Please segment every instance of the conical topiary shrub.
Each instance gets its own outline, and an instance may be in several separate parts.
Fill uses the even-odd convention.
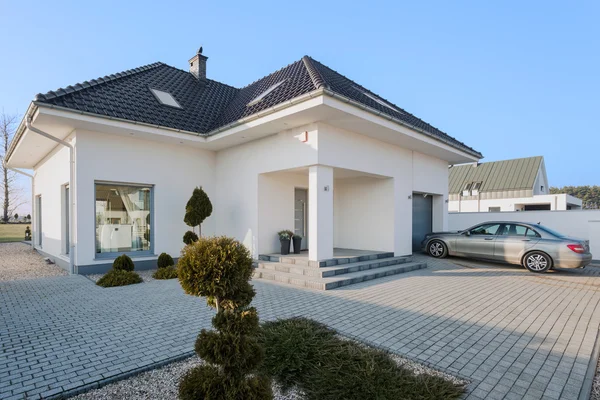
[[[184,222],[189,226],[193,228],[196,226],[200,226],[199,232],[201,237],[201,223],[212,214],[212,204],[208,196],[201,187],[195,188],[191,197],[187,202],[185,211]]]
[[[185,247],[178,262],[178,276],[182,287],[187,294],[206,297],[208,305],[216,309],[217,313],[211,322],[217,331],[202,330],[196,341],[195,351],[207,364],[192,369],[183,378],[179,386],[179,395],[182,400],[221,399],[272,399],[271,383],[268,377],[260,375],[257,368],[262,363],[264,352],[256,337],[259,327],[259,321],[256,309],[249,306],[256,292],[249,283],[252,273],[252,260],[246,247],[234,239],[226,237],[203,238]]]

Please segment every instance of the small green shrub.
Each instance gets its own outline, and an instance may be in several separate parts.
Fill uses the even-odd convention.
[[[163,252],[159,256],[157,262],[158,269],[168,267],[174,265],[174,261],[172,257],[168,254]]]
[[[140,283],[144,280],[136,273],[132,271],[112,269],[106,274],[101,278],[100,278],[96,284],[103,287],[110,287],[123,286]]]
[[[183,238],[183,242],[187,245],[189,245],[197,241],[198,241],[198,236],[195,232],[191,231],[187,231],[184,235]]]
[[[204,365],[193,368],[185,374],[179,386],[179,399],[184,400],[215,399],[226,399],[263,400],[272,398],[271,384],[268,378],[263,376],[254,376],[242,381],[230,381],[214,367],[207,365]]]
[[[162,280],[169,279],[173,279],[178,277],[177,270],[172,264],[171,266],[160,268],[156,271],[153,274],[153,278],[156,279]]]
[[[113,265],[113,269],[115,270],[128,271],[133,271],[134,269],[134,264],[130,257],[124,254],[120,256],[119,256],[114,260]]]

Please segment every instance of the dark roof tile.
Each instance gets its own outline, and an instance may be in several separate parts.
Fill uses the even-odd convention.
[[[187,72],[159,62],[80,83],[36,96],[35,101],[81,111],[203,134],[207,134],[234,122],[315,90],[324,88],[423,131],[455,147],[480,157],[478,152],[436,128],[310,57],[305,57],[240,89],[212,80],[200,81]],[[157,101],[150,88],[167,91],[182,105],[181,109],[164,105]],[[279,82],[282,83],[256,103],[247,105],[254,99]],[[390,105],[386,106],[373,99],[376,98]]]

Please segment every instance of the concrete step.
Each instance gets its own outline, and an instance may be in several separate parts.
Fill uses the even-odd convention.
[[[387,276],[409,272],[427,267],[427,264],[422,262],[407,262],[399,264],[355,272],[351,272],[331,277],[315,277],[296,274],[261,268],[257,268],[254,272],[254,278],[270,280],[293,285],[321,290],[328,290],[379,278]]]
[[[412,261],[410,257],[392,257],[388,258],[383,258],[372,260],[356,262],[328,267],[323,267],[317,268],[304,265],[278,262],[262,261],[257,262],[257,267],[261,269],[307,276],[323,278],[350,273],[405,263]]]
[[[286,264],[293,264],[314,267],[326,267],[346,264],[379,259],[394,257],[393,252],[375,252],[370,254],[345,257],[337,257],[329,259],[317,261],[311,261],[305,256],[296,256],[292,254],[284,256],[280,255],[259,255],[259,261],[263,261],[278,262]]]

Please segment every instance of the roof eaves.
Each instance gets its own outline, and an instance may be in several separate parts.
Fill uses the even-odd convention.
[[[329,89],[323,89],[326,94],[374,114],[409,128],[454,148],[469,154],[478,158],[483,158],[483,155],[479,152],[465,145],[460,145],[423,129],[396,118],[388,114],[375,109],[342,95]]]

